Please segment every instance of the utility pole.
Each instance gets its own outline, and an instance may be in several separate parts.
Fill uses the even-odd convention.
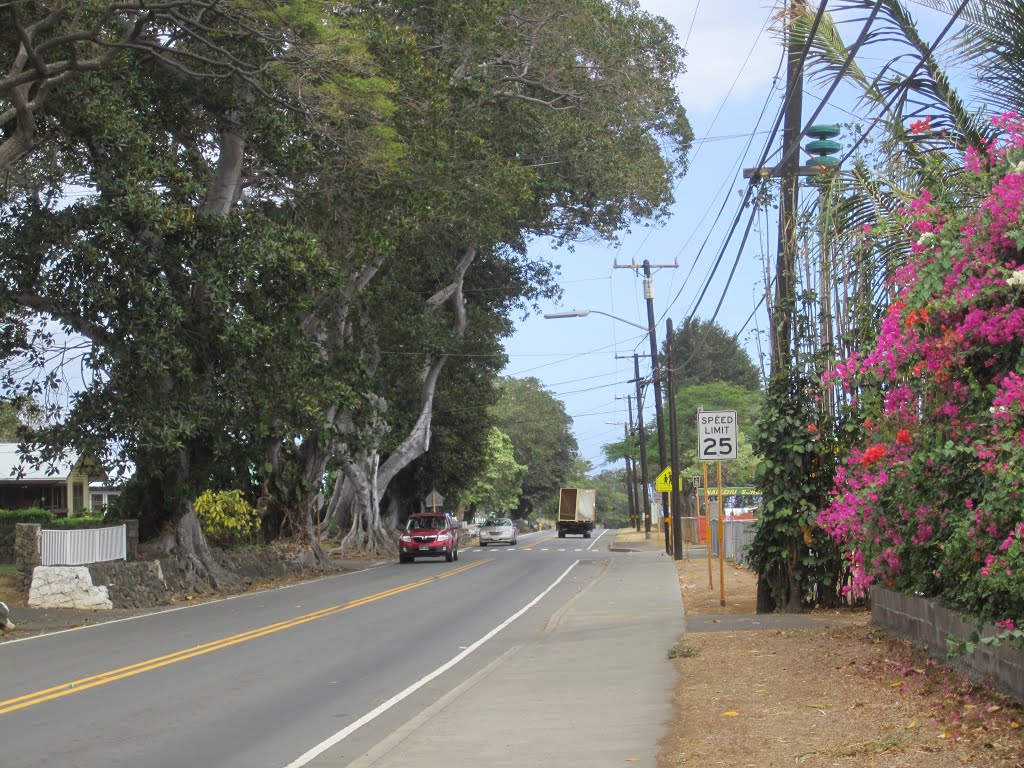
[[[783,126],[783,162],[781,166],[778,243],[776,266],[776,289],[773,327],[774,333],[772,367],[773,373],[783,373],[788,370],[792,354],[793,314],[796,310],[795,283],[795,257],[797,246],[796,219],[798,208],[798,185],[799,148],[801,137],[803,78],[801,52],[794,43],[791,30],[787,29],[787,103]],[[791,10],[803,5],[805,0],[791,0]]]
[[[641,469],[641,479],[643,506],[642,512],[644,522],[645,538],[649,539],[651,535],[651,525],[649,489],[649,477],[646,447],[646,440],[643,419],[642,394],[641,382],[639,370],[639,355],[633,354],[637,403],[638,401],[637,416]]]
[[[681,560],[683,555],[681,515],[682,509],[682,499],[680,489],[681,480],[679,466],[677,419],[675,403],[674,355],[673,350],[674,338],[672,322],[669,318],[666,322],[666,330],[667,388],[669,416],[669,434],[672,484],[671,499],[671,524],[672,528],[673,556],[675,560]]]
[[[803,72],[800,48],[794,44],[791,30],[787,28],[786,36],[787,58],[786,100],[783,124],[782,163],[774,168],[744,169],[744,177],[780,177],[780,192],[778,238],[775,271],[775,288],[774,305],[770,321],[772,374],[781,374],[789,370],[793,349],[793,318],[796,308],[795,283],[795,257],[797,249],[796,222],[798,207],[799,177],[819,174],[828,169],[818,165],[801,166],[799,154],[801,135]],[[796,9],[805,5],[807,0],[790,0],[791,18],[795,17]]]
[[[605,422],[609,424],[624,425],[624,452],[623,456],[625,467],[625,485],[629,514],[629,525],[639,531],[639,525],[637,513],[638,504],[635,494],[635,470],[633,466],[631,439],[633,426],[632,421],[632,413],[631,396],[616,396],[615,400],[629,400],[629,420],[621,422]]]
[[[631,478],[628,491],[630,508],[636,532],[640,531],[641,526],[640,503],[637,497],[637,474],[636,461],[632,456],[632,451],[628,438],[632,436],[634,430],[632,400],[632,396],[627,394],[628,418],[628,427],[626,461],[627,475]]]
[[[658,268],[677,268],[678,264],[653,265],[646,258],[640,266],[635,263],[627,265],[614,264],[615,268],[642,268],[644,275],[644,293],[647,306],[648,332],[652,369],[652,376],[659,454],[659,473],[667,467],[668,452],[666,448],[665,431],[662,413],[662,397],[659,372],[654,308],[653,303],[654,296],[653,281],[651,273],[652,266]],[[668,493],[662,492],[662,509],[666,511],[669,507],[669,500]],[[666,552],[670,546],[668,533],[666,530]]]
[[[635,524],[636,530],[639,530],[634,502],[635,490],[630,464],[630,434],[629,436],[630,427],[628,423],[624,423],[625,457],[625,475],[628,507],[629,511],[631,525]]]

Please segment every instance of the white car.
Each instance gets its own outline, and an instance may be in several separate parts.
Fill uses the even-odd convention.
[[[510,545],[515,545],[517,541],[517,528],[511,519],[505,518],[492,518],[485,521],[479,531],[479,540],[481,546],[486,546],[491,543],[506,543]]]

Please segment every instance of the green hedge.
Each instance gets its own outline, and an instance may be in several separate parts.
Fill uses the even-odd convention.
[[[44,529],[51,530],[65,530],[88,529],[103,527],[111,523],[100,516],[79,516],[77,517],[56,517],[42,524]],[[122,521],[117,521],[118,525]]]
[[[33,523],[44,524],[48,523],[54,518],[50,511],[38,508],[29,508],[31,509],[9,510],[0,510],[0,526],[10,526],[13,531],[14,524],[21,523]]]

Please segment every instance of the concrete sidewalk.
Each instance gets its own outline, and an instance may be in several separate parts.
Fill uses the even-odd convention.
[[[628,543],[633,550],[614,554],[607,569],[550,621],[546,631],[533,642],[512,651],[406,724],[366,754],[352,762],[332,762],[330,751],[314,763],[317,767],[346,765],[355,768],[399,768],[424,765],[424,756],[443,754],[445,768],[516,767],[600,768],[618,766],[656,766],[658,744],[668,726],[677,674],[668,654],[683,632],[683,606],[675,567],[656,541],[646,539],[643,544]]]

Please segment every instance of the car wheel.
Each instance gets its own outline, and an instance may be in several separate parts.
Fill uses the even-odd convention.
[[[513,537],[513,538],[510,544],[512,545],[510,546],[515,546],[517,543],[517,538]]]
[[[480,544],[481,547],[485,547],[487,546],[487,542],[481,541]]]
[[[445,553],[445,558],[446,562],[451,562],[455,559],[453,550],[450,550]]]
[[[454,560],[457,561],[459,560],[459,550],[456,546],[456,548],[454,551]]]
[[[401,554],[399,557],[400,564],[405,564],[410,563],[414,560],[412,557],[407,555]]]
[[[558,534],[558,538],[565,538],[565,534],[566,535],[564,531],[559,531]]]

